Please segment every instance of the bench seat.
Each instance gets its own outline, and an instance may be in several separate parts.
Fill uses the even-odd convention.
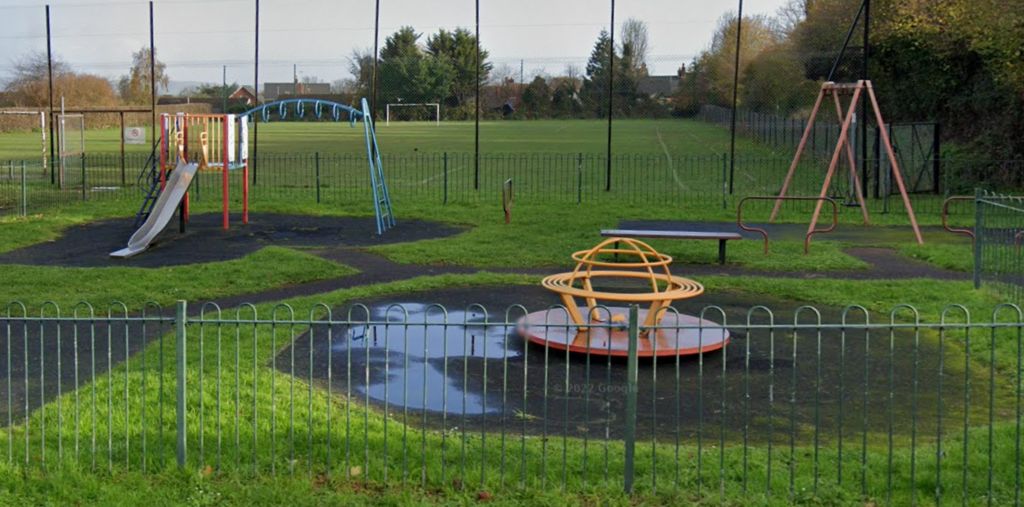
[[[742,239],[742,235],[736,232],[726,231],[682,231],[660,230],[616,229],[601,229],[601,237],[647,238],[662,239],[699,240],[719,240],[719,263],[724,265],[726,257],[726,242],[730,240],[737,240]]]

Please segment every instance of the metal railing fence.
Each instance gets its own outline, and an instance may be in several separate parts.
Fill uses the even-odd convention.
[[[974,279],[975,287],[979,287],[983,284],[991,284],[1012,300],[1019,302],[1024,294],[1024,266],[1021,247],[1024,240],[1024,196],[1015,196],[988,192],[980,189],[975,191],[974,264]]]
[[[444,204],[458,202],[498,202],[502,183],[510,178],[516,182],[518,203],[554,202],[567,204],[597,202],[647,203],[674,206],[705,206],[726,209],[748,195],[776,195],[791,161],[788,157],[738,156],[735,163],[736,194],[728,195],[728,155],[710,155],[618,154],[613,156],[610,192],[605,154],[570,153],[506,153],[480,154],[478,174],[472,152],[444,153],[384,154],[382,158],[389,189],[396,203],[421,202]],[[86,201],[138,201],[143,197],[133,170],[122,170],[120,156],[86,155],[84,169],[71,171],[57,179],[41,172],[39,162],[0,161],[0,213],[26,215],[73,205]],[[370,202],[369,175],[364,155],[360,154],[311,154],[266,153],[259,157],[260,176],[258,184],[251,182],[252,199],[258,208],[258,200],[282,198],[308,203]],[[1024,171],[1024,160],[988,161],[949,159],[940,162],[951,181],[942,183],[942,189],[957,190],[956,175],[979,173],[996,166],[1002,172]],[[790,195],[818,195],[825,166],[809,159],[798,168]],[[892,179],[882,178],[879,197],[868,201],[873,212],[899,211],[903,205],[891,195]],[[219,199],[221,180],[212,173],[198,173],[191,193],[201,202],[207,194]],[[939,213],[943,196],[924,193],[912,196],[918,212]],[[852,201],[848,178],[837,178],[829,196],[841,202]],[[129,154],[128,168],[145,166],[144,154]],[[241,196],[240,172],[231,175],[232,196]]]
[[[152,304],[131,311],[120,303],[98,311],[84,302],[68,310],[49,303],[31,315],[21,303],[11,303],[0,321],[3,388],[0,392],[0,449],[13,466],[151,471],[173,466],[243,475],[327,475],[354,481],[495,491],[504,488],[557,488],[574,493],[609,487],[646,494],[673,492],[691,498],[784,496],[791,501],[817,497],[895,504],[953,501],[1020,506],[1022,486],[1022,311],[1015,305],[999,305],[979,321],[963,306],[950,305],[927,321],[909,304],[879,315],[860,306],[832,309],[806,306],[775,312],[766,307],[703,307],[698,315],[727,329],[732,338],[719,352],[638,359],[637,346],[617,360],[597,352],[571,353],[536,345],[520,337],[522,305],[494,313],[477,304],[458,311],[438,305],[353,305],[346,311],[319,304],[302,313],[289,306],[220,308],[211,302],[192,309],[180,301],[172,313]],[[660,337],[687,334],[699,341],[715,329],[671,313],[656,327],[642,328],[636,309],[600,309],[604,317],[589,324],[590,333],[619,333],[657,349]],[[566,328],[566,324],[531,326],[541,334]],[[625,310],[624,321],[607,317]]]

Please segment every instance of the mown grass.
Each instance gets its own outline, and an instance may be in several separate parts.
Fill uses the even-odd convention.
[[[447,433],[403,425],[397,412],[390,415],[303,380],[273,368],[267,362],[303,330],[264,325],[244,329],[239,342],[230,324],[220,347],[215,326],[204,326],[205,348],[200,351],[199,328],[194,324],[188,329],[188,463],[183,471],[175,470],[173,405],[166,406],[163,420],[158,419],[159,378],[164,378],[163,400],[174,400],[175,337],[169,336],[80,390],[82,408],[77,410],[72,392],[34,413],[29,422],[0,433],[0,450],[11,449],[15,464],[26,460],[26,437],[31,465],[24,474],[17,467],[0,468],[4,495],[13,503],[135,503],[211,505],[245,503],[258,505],[338,503],[413,504],[474,502],[482,493],[500,504],[604,504],[621,505],[699,502],[732,505],[841,505],[875,503],[909,504],[913,496],[927,504],[939,486],[947,502],[961,499],[961,474],[966,472],[966,503],[984,502],[988,466],[993,467],[994,504],[1012,503],[1015,484],[1015,428],[1001,400],[989,462],[987,428],[971,428],[964,472],[963,434],[955,421],[947,421],[939,472],[935,445],[923,436],[912,453],[902,436],[891,454],[882,438],[871,437],[862,464],[858,441],[851,442],[841,457],[832,443],[816,448],[801,439],[792,451],[781,442],[771,455],[763,445],[717,447],[717,440],[708,437],[699,452],[691,437],[679,444],[646,440],[638,446],[636,498],[621,494],[622,442],[583,441],[554,433],[548,437],[509,435],[506,447],[500,447],[498,435],[449,429]],[[287,300],[300,316],[314,309],[315,301],[332,305],[394,294],[427,293],[440,288],[535,283],[536,277],[484,274],[419,278]],[[792,297],[851,298],[882,309],[900,297],[876,283],[850,282],[829,297],[820,289],[750,278],[710,280],[714,287],[757,291],[772,289]],[[922,282],[920,291],[959,289],[954,282]],[[984,292],[967,304],[979,310],[993,301]],[[273,303],[257,306],[256,314],[266,317],[275,312]],[[146,436],[146,474],[142,474],[142,436]],[[49,473],[37,469],[44,447]],[[607,447],[610,475],[604,476],[604,452]],[[90,392],[96,394],[96,416],[91,414]],[[82,441],[75,452],[75,427]],[[912,455],[917,475],[910,481]]]
[[[815,494],[814,447],[799,440],[792,455],[784,447],[774,449],[772,479],[767,478],[769,455],[763,444],[749,447],[745,466],[742,446],[704,442],[700,475],[695,468],[698,453],[691,437],[679,445],[645,442],[638,457],[638,496],[628,497],[621,493],[622,443],[608,442],[611,477],[603,475],[603,449],[576,439],[525,437],[502,455],[493,435],[441,432],[402,425],[398,415],[367,407],[270,367],[269,360],[303,329],[277,330],[277,350],[270,345],[271,326],[260,325],[236,346],[232,325],[224,336],[219,372],[210,327],[206,326],[206,349],[200,354],[195,325],[189,328],[189,462],[183,471],[173,466],[173,405],[166,405],[163,423],[158,425],[156,399],[173,400],[174,338],[170,335],[77,391],[83,397],[96,390],[97,417],[82,411],[80,456],[72,456],[74,397],[71,392],[32,415],[30,422],[0,433],[0,462],[10,444],[15,463],[22,463],[27,434],[32,466],[0,465],[0,504],[99,504],[210,505],[433,504],[474,503],[485,490],[495,504],[616,505],[700,503],[750,505],[911,503],[912,494],[927,504],[936,490],[936,447],[924,437],[915,449],[916,480],[909,479],[911,452],[901,437],[893,453],[892,498],[886,498],[889,454],[873,435],[861,470],[859,448],[846,448],[841,460],[834,447],[819,449],[819,484]],[[453,238],[373,248],[398,262],[522,268],[552,268],[572,265],[568,254],[599,242],[598,230],[626,219],[734,220],[734,210],[683,203],[669,207],[606,201],[580,205],[517,203],[512,225],[504,226],[498,199],[472,204],[397,202],[399,219],[417,217],[472,227]],[[35,307],[48,298],[69,305],[79,300],[140,302],[154,298],[166,306],[178,298],[194,301],[349,273],[350,269],[292,250],[270,247],[235,261],[151,270],[120,268],[73,269],[0,265],[1,299],[25,298]],[[975,321],[987,319],[1000,296],[987,290],[974,291],[969,283],[931,280],[850,280],[707,276],[700,279],[708,288],[708,304],[717,290],[737,290],[819,305],[863,304],[881,319],[897,304],[915,304],[923,320],[935,322],[949,302],[964,303]],[[799,241],[780,240],[765,257],[758,241],[741,241],[730,244],[730,262],[755,269],[806,272],[864,268],[861,262],[842,253],[843,242],[815,241],[806,257]],[[418,278],[290,299],[298,317],[307,316],[317,302],[333,305],[394,295],[425,294],[441,288],[538,283],[539,276],[485,274]],[[998,371],[999,407],[994,433],[995,505],[1014,501],[1014,430],[1006,396],[1014,381],[1014,337],[1000,333],[994,363]],[[86,203],[27,219],[6,219],[0,228],[0,251],[55,238],[63,228],[101,218],[129,215],[136,202]],[[988,460],[988,429],[975,427],[969,431],[967,503],[983,503]],[[370,215],[367,202],[313,204],[280,196],[258,202],[258,211],[327,215]],[[947,501],[960,500],[963,435],[951,420],[943,442],[941,489]],[[906,239],[882,235],[871,244],[898,247],[902,253],[957,270],[962,244],[903,246]],[[656,247],[686,263],[712,264],[717,254],[715,242],[655,242]],[[990,360],[988,335],[971,340],[971,361],[983,375]],[[949,358],[958,364],[964,360],[962,341],[950,339]],[[220,471],[216,467],[217,420],[223,422]],[[397,435],[404,431],[416,438],[404,454]],[[350,455],[345,462],[342,422],[348,420]],[[876,223],[906,223],[897,213],[878,217]],[[88,436],[98,434],[95,472]],[[143,434],[148,448],[147,472],[141,474]],[[274,302],[257,306],[260,316],[272,315]],[[36,467],[45,446],[48,472]],[[239,410],[236,414],[232,389],[238,378]],[[233,421],[240,419],[239,446],[234,442]],[[214,208],[216,202],[195,203],[197,212]],[[844,226],[856,222],[855,214],[843,212]],[[523,452],[527,467],[509,463]],[[269,414],[276,403],[277,421],[272,429]],[[867,481],[867,495],[860,492],[861,472]],[[793,495],[789,493],[789,466],[793,467]],[[741,489],[744,472],[750,475],[746,493]],[[495,475],[505,463],[505,484]],[[834,472],[842,462],[842,485]],[[221,384],[223,404],[214,404]],[[923,222],[937,223],[938,216],[925,216]],[[562,486],[563,451],[567,482]],[[424,470],[428,479],[424,487],[418,482]],[[205,364],[200,384],[199,357]],[[330,416],[333,437],[325,432]],[[45,442],[38,429],[46,422]],[[286,410],[294,406],[294,425]],[[112,458],[108,470],[107,437]],[[205,456],[199,457],[200,433]],[[58,437],[65,457],[58,457]],[[326,441],[333,442],[330,461]]]
[[[132,309],[138,309],[145,301],[153,301],[166,306],[177,300],[211,300],[230,295],[256,293],[278,287],[312,281],[344,276],[354,273],[354,269],[302,252],[287,248],[270,246],[236,260],[154,268],[111,267],[85,268],[0,264],[0,277],[5,281],[0,287],[0,301],[18,301],[34,306],[46,301],[52,301],[67,309],[79,301],[87,301],[97,304],[105,304],[114,301],[125,302]]]
[[[538,120],[534,121],[483,121],[480,125],[480,148],[482,153],[605,153],[607,140],[607,122],[603,120]],[[674,119],[616,120],[614,127],[613,150],[617,153],[670,153],[674,156],[691,155],[720,155],[729,151],[728,131],[717,126],[695,120]],[[258,125],[259,153],[365,153],[362,125],[328,121],[290,122],[272,121]],[[423,122],[379,123],[377,127],[379,142],[387,148],[387,153],[407,153],[474,152],[474,124],[470,121],[447,121],[438,125]],[[0,133],[0,160],[38,160],[40,155],[38,132]],[[92,154],[120,154],[119,129],[86,129],[86,152]],[[740,137],[737,147],[740,153],[768,156],[774,154],[771,149]],[[151,146],[145,145],[125,145],[126,153],[149,153]]]

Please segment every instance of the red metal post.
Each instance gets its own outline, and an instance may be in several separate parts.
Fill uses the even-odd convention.
[[[166,166],[168,157],[169,143],[167,137],[167,115],[163,114],[161,117],[161,139],[158,146],[160,161],[160,170],[159,174],[160,188],[162,191],[165,186],[166,182]]]
[[[833,175],[834,176],[842,150],[843,145],[848,142],[849,132],[855,110],[852,105],[847,114],[841,128],[836,148],[831,159],[819,197],[823,198],[827,197]],[[815,229],[823,204],[823,200],[817,200],[810,224],[808,228],[808,233],[812,233]],[[863,87],[856,86],[851,103],[853,105],[857,104]],[[835,88],[832,93],[836,93]]]
[[[882,116],[870,81],[865,80],[861,82],[866,89],[872,107],[874,111],[876,120],[885,150],[890,162],[897,186],[901,194],[904,205],[916,237],[918,244],[923,244],[923,238],[918,225],[914,211],[904,184],[903,177],[901,172]]]
[[[222,177],[222,196],[223,200],[222,207],[222,226],[224,230],[229,230],[229,184],[228,161],[228,124],[226,115],[221,117],[222,125],[222,157],[221,161]]]
[[[806,125],[805,129],[793,160],[788,171],[779,194],[780,200],[776,200],[768,222],[774,221],[779,211],[782,204],[781,198],[784,197],[792,180],[808,140],[813,130],[815,120],[825,94],[825,90],[829,83],[823,83]]]
[[[249,224],[249,219],[248,215],[249,207],[249,175],[248,154],[240,151],[237,153],[238,162],[243,164],[242,171],[243,212],[243,216],[242,218],[243,224]],[[239,118],[238,124],[239,130],[235,137],[236,145],[240,147],[241,145],[241,118]]]

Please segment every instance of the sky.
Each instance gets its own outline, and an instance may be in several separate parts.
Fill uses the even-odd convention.
[[[348,65],[351,52],[373,47],[374,0],[260,0],[260,82],[291,81],[294,72],[301,78],[314,78],[327,82],[349,77]],[[610,26],[608,0],[480,0],[480,41],[499,71],[529,80],[536,74],[558,75],[569,63],[583,69],[600,29]],[[255,0],[154,0],[156,58],[167,64],[166,74],[175,82],[220,82],[226,65],[227,82],[253,83]],[[130,69],[132,52],[148,45],[148,2],[141,0],[50,0],[53,53],[77,70],[115,79]],[[648,69],[655,75],[671,74],[709,45],[719,17],[736,9],[736,2],[689,0],[616,0],[616,26],[631,16],[646,22],[649,32]],[[380,41],[403,25],[411,25],[425,37],[441,28],[474,27],[474,2],[469,0],[380,0]],[[14,62],[26,54],[46,50],[45,0],[0,0],[0,14],[5,28],[0,34],[0,81],[9,77]],[[744,14],[773,14],[786,0],[744,0]]]

